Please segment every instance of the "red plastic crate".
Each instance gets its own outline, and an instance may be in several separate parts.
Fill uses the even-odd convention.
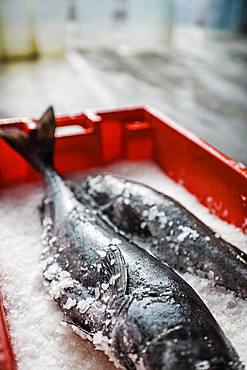
[[[197,197],[199,201],[220,218],[241,228],[243,232],[247,234],[247,169],[241,164],[235,162],[195,135],[173,122],[165,116],[148,107],[138,107],[111,111],[95,112],[86,112],[72,116],[61,116],[56,118],[58,129],[56,133],[55,163],[58,170],[63,173],[69,171],[90,168],[103,165],[115,160],[127,160],[131,161],[146,160],[152,160],[158,164],[165,174],[181,184]],[[0,139],[0,189],[15,184],[36,180],[39,176],[24,159],[4,142]],[[16,370],[16,366],[11,348],[4,318],[3,305],[0,309],[0,370]],[[0,129],[15,127],[28,131],[34,129],[36,120],[20,118],[16,119],[0,120]],[[70,126],[74,133],[67,134],[66,126]]]

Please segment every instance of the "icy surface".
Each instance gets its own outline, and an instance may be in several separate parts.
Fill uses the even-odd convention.
[[[101,352],[94,350],[93,345],[79,337],[66,325],[61,325],[63,317],[60,311],[49,297],[42,283],[42,277],[40,261],[41,245],[40,239],[42,231],[39,220],[37,208],[43,194],[43,188],[40,183],[33,185],[23,185],[1,193],[0,224],[1,245],[0,252],[0,284],[8,311],[8,315],[12,339],[20,370],[43,370],[47,369],[58,370],[90,370],[94,369],[105,370],[115,369],[114,367]],[[192,196],[181,186],[168,179],[154,164],[145,162],[136,164],[117,163],[99,171],[105,171],[116,174],[148,184],[178,200],[193,213],[225,239],[247,252],[247,237],[234,227],[218,219],[212,215]],[[233,294],[212,287],[210,281],[188,274],[182,275],[199,294],[215,316],[227,336],[238,352],[242,361],[247,365],[246,343],[247,339],[247,301],[235,298]],[[79,181],[83,177],[83,173],[73,175],[72,179]],[[72,300],[65,303],[68,307],[76,304]],[[181,230],[184,234],[187,230]]]

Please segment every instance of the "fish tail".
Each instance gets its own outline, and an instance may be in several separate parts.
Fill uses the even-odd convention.
[[[55,128],[55,118],[53,108],[49,107],[42,116],[37,123],[36,128],[29,131],[28,133],[20,130],[21,129],[8,129],[0,131],[0,136],[12,147],[16,150],[34,167],[39,171],[43,172],[45,168],[49,167],[53,167],[54,138]]]

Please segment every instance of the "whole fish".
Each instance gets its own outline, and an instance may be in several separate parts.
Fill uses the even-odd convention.
[[[106,222],[114,228],[116,232],[122,235],[150,253],[160,260],[167,263],[174,268],[182,272],[186,271],[213,280],[215,285],[221,286],[233,291],[242,298],[247,298],[247,255],[242,251],[224,240],[179,203],[170,197],[142,184],[107,174],[100,174],[87,177],[80,187],[75,187],[77,198],[81,199],[86,196],[92,205],[100,211]]]
[[[186,271],[213,280],[215,285],[219,285],[233,291],[242,298],[247,298],[247,255],[236,247],[225,241],[179,203],[170,197],[154,190],[150,187],[115,176],[101,174],[87,177],[80,187],[74,187],[78,199],[85,197],[101,212],[104,218],[117,232],[147,251],[160,260],[167,263],[174,268],[182,272]]]
[[[49,108],[37,124],[37,128],[28,133],[15,129],[4,131],[1,135],[9,144],[23,155],[34,167],[42,172],[46,187],[46,196],[40,208],[41,219],[43,226],[43,248],[42,259],[44,280],[51,296],[66,316],[66,320],[78,334],[92,341],[97,347],[105,352],[117,365],[130,370],[161,370],[244,369],[237,355],[210,312],[192,288],[170,268],[133,243],[128,242],[123,236],[119,235],[100,218],[96,210],[90,207],[87,200],[78,201],[72,189],[55,170],[53,164],[53,156],[55,121],[53,110]]]

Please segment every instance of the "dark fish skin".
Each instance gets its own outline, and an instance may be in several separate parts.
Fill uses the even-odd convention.
[[[68,323],[82,336],[92,340],[94,344],[107,353],[116,363],[129,370],[200,370],[204,369],[219,370],[235,370],[244,369],[235,351],[225,336],[210,312],[192,288],[170,268],[133,243],[129,243],[123,236],[119,235],[100,218],[96,210],[89,206],[88,200],[78,200],[71,188],[53,168],[52,159],[52,149],[55,124],[53,111],[50,107],[39,122],[36,130],[29,134],[16,130],[11,130],[2,134],[3,138],[42,172],[45,180],[47,194],[40,208],[41,219],[44,228],[42,257],[44,280],[49,292],[64,314]]]
[[[87,177],[81,187],[77,188],[76,192],[78,199],[82,199],[87,193],[98,210],[100,210],[106,222],[110,225],[119,233],[142,248],[148,251],[161,261],[166,262],[172,267],[182,272],[188,271],[213,280],[215,285],[219,285],[233,291],[242,298],[247,298],[247,255],[236,247],[225,241],[180,204],[172,198],[154,190],[147,186],[115,176],[101,174]]]

